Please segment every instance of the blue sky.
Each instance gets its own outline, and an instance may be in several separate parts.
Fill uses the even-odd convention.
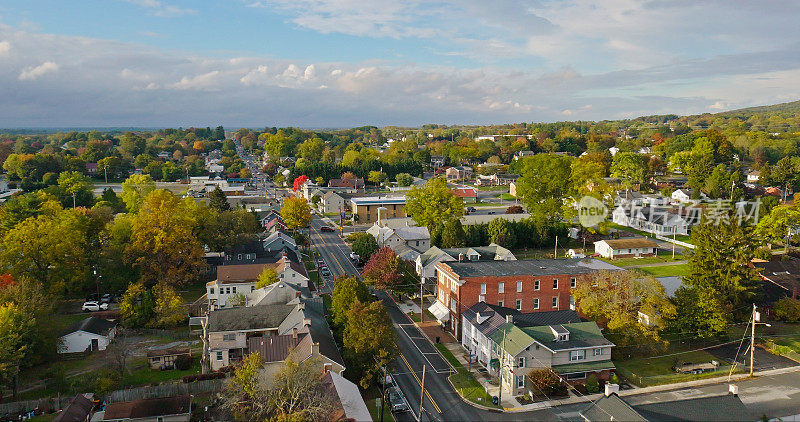
[[[5,0],[0,6],[0,127],[55,126],[182,126],[192,125],[341,127],[366,124],[420,125],[426,123],[467,124],[621,118],[658,113],[691,114],[795,100],[800,96],[800,30],[796,24],[800,3],[792,0],[537,0],[213,0]]]

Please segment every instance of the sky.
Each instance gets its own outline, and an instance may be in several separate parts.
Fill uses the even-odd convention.
[[[616,119],[655,114],[692,114],[800,100],[800,1],[790,0],[155,0],[3,0],[0,4],[0,127],[176,127],[224,125],[230,127],[295,126],[313,128],[369,125],[476,124]]]

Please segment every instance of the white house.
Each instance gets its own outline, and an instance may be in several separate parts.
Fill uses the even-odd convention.
[[[595,248],[595,252],[601,256],[609,259],[635,257],[654,256],[657,252],[658,244],[653,240],[645,238],[630,238],[628,239],[611,239],[594,242]]]
[[[756,170],[753,170],[748,173],[746,179],[748,183],[756,183],[759,181],[760,177],[760,171]]]
[[[263,241],[263,246],[265,250],[269,252],[276,250],[280,250],[288,247],[294,250],[298,249],[297,248],[296,243],[293,238],[289,235],[278,230],[273,233],[269,236]]]
[[[418,256],[415,260],[416,273],[426,279],[434,279],[436,275],[435,265],[439,262],[468,261],[484,261],[499,260],[506,261],[517,260],[511,251],[493,243],[488,246],[478,247],[452,248],[441,249],[435,246],[433,246],[423,253]]]
[[[57,353],[74,353],[88,351],[105,350],[116,334],[116,323],[108,320],[92,316],[71,325],[67,330],[65,334],[60,337],[61,342]]]
[[[341,212],[345,210],[345,199],[341,196],[333,191],[329,191],[321,197],[321,204],[323,213],[337,213]]]
[[[695,224],[699,223],[699,216],[688,209],[677,209],[665,207],[650,206],[642,207],[631,204],[624,203],[612,211],[612,222],[619,225],[625,226],[655,234],[666,236],[675,234],[686,235],[691,227]],[[683,215],[678,214],[683,210]]]
[[[682,188],[674,191],[671,195],[672,199],[678,202],[689,202],[692,198],[693,190],[686,188]]]
[[[375,237],[379,247],[387,246],[393,249],[401,245],[407,246],[419,251],[424,251],[430,249],[430,234],[427,227],[404,227],[392,228],[380,226],[376,223],[366,231]]]
[[[211,308],[226,308],[234,306],[244,306],[247,302],[249,296],[256,291],[255,287],[259,276],[265,269],[270,268],[274,269],[280,281],[288,282],[303,288],[308,287],[309,279],[305,270],[302,265],[294,262],[283,256],[279,261],[271,263],[217,266],[217,279],[206,283],[206,294]]]

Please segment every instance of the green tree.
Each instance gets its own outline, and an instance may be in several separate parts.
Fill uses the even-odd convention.
[[[152,288],[155,300],[154,313],[154,319],[149,325],[162,328],[174,327],[186,321],[187,317],[187,313],[183,305],[183,301],[174,288],[164,283],[159,283]]]
[[[308,159],[315,160],[320,160],[322,156],[323,151],[325,147],[325,144],[323,140],[317,137],[314,137],[305,141],[298,145],[297,150],[297,156]]]
[[[368,180],[376,185],[380,185],[381,184],[387,180],[387,174],[381,171],[370,171],[368,175]]]
[[[398,353],[392,322],[382,302],[378,301],[367,303],[357,302],[353,303],[349,311],[343,337],[344,354],[352,365],[353,373],[360,375],[359,385],[363,388],[368,388],[379,374],[382,366],[387,365],[395,359]]]
[[[445,248],[458,248],[466,246],[466,235],[463,227],[459,219],[449,219],[442,224],[441,245]]]
[[[289,229],[296,230],[303,227],[307,227],[312,218],[311,213],[311,209],[306,199],[299,197],[285,198],[280,214]]]
[[[129,212],[138,212],[145,198],[156,189],[155,183],[149,175],[132,175],[122,183],[122,191],[121,196]]]
[[[395,177],[395,179],[399,186],[406,187],[406,186],[410,186],[413,182],[413,178],[410,174],[406,173],[398,173]]]
[[[433,178],[427,182],[424,187],[412,187],[406,195],[406,211],[411,218],[420,226],[424,226],[430,228],[439,223],[451,219],[458,219],[463,215],[464,209],[464,204],[462,199],[454,195],[451,190],[447,187],[446,181],[442,178]]]
[[[789,297],[785,297],[774,303],[774,310],[776,318],[786,322],[793,323],[800,322],[800,300]]]
[[[120,302],[120,315],[125,326],[130,327],[143,327],[148,325],[152,321],[155,316],[155,299],[152,290],[147,288],[143,283],[135,283],[130,285],[124,294]]]
[[[354,303],[359,302],[368,302],[370,296],[366,284],[362,282],[355,277],[341,277],[336,281],[334,290],[332,295],[331,310],[333,317],[333,322],[337,327],[344,328],[347,322],[348,314]]]
[[[771,245],[775,244],[786,243],[787,250],[789,246],[787,236],[792,228],[797,227],[800,223],[800,207],[794,204],[792,205],[780,205],[773,208],[768,215],[762,217],[758,222],[754,231],[754,235],[759,239]]]
[[[213,191],[209,193],[209,206],[213,209],[219,212],[228,211],[231,209],[230,205],[227,200],[227,196],[225,194],[221,189],[218,184]]]
[[[571,187],[567,181],[571,180],[571,166],[574,159],[572,157],[550,154],[539,154],[522,159],[522,173],[517,182],[517,195],[532,213],[541,215],[551,219],[556,218],[562,213],[563,199],[569,195]]]
[[[491,242],[506,248],[512,248],[516,243],[516,237],[511,224],[508,220],[500,218],[496,218],[489,223],[487,231]]]
[[[719,219],[712,219],[704,214],[702,223],[692,229],[691,240],[695,247],[689,258],[689,273],[684,279],[684,286],[676,291],[675,300],[677,310],[675,318],[670,322],[671,330],[686,333],[691,332],[702,338],[710,337],[724,333],[727,326],[748,311],[743,311],[752,295],[752,284],[757,276],[756,270],[749,265],[754,253],[755,245],[751,239],[751,230],[739,224],[737,220],[723,213]]]
[[[32,329],[35,329],[35,320],[24,314],[22,310],[16,305],[12,303],[0,303],[0,385],[8,385],[18,374],[24,359],[31,354],[32,350],[29,350],[32,345],[26,339],[30,337]]]
[[[620,152],[614,155],[611,167],[611,176],[618,177],[629,187],[635,185],[640,185],[646,183],[649,175],[649,170],[644,156],[640,154],[631,152]]]
[[[352,243],[352,251],[359,256],[363,262],[369,261],[373,253],[379,249],[379,246],[374,236],[368,233],[362,232],[355,232],[348,236],[348,238]]]
[[[278,282],[279,278],[277,273],[274,269],[270,267],[266,267],[259,275],[255,288],[260,289],[274,284]]]

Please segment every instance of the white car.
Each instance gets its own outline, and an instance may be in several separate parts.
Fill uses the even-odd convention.
[[[93,312],[103,310],[107,310],[108,308],[108,303],[102,303],[98,304],[98,302],[94,301],[88,301],[83,303],[82,307],[82,311],[87,312],[85,311]]]

